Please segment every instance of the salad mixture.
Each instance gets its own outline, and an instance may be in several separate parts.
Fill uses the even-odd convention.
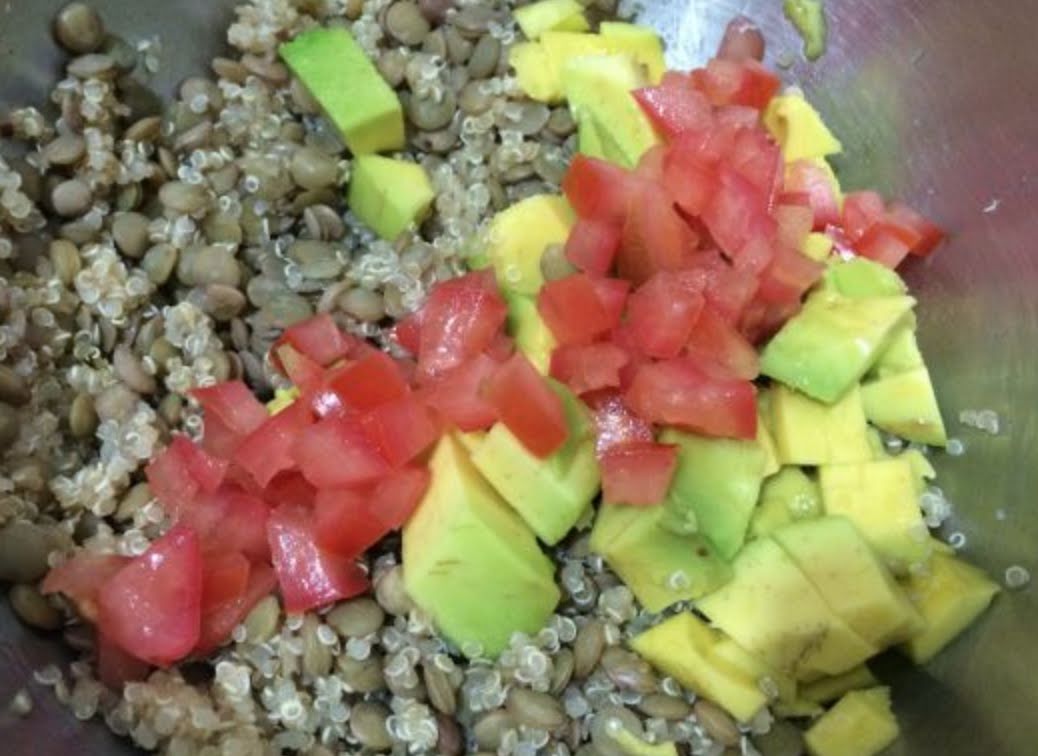
[[[804,96],[763,65],[764,37],[746,18],[733,20],[716,56],[695,71],[667,71],[660,38],[612,0],[507,3],[442,0],[253,0],[238,7],[227,37],[234,55],[211,62],[215,78],[190,78],[161,114],[142,93],[161,53],[155,41],[133,45],[111,34],[89,5],[70,3],[53,22],[56,39],[72,56],[51,97],[52,115],[27,106],[2,116],[0,130],[22,153],[0,164],[0,572],[16,614],[32,627],[61,634],[82,660],[34,674],[83,720],[96,716],[143,748],[171,754],[489,753],[606,756],[878,754],[899,736],[888,692],[866,663],[889,647],[924,665],[983,613],[998,587],[935,535],[949,513],[927,455],[950,443],[915,334],[915,299],[894,269],[939,247],[944,233],[912,208],[869,191],[844,192],[827,159],[843,148]],[[820,4],[786,3],[814,58],[825,46]]]

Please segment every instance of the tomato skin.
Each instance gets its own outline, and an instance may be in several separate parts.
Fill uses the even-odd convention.
[[[690,80],[680,75],[676,77],[665,77],[660,86],[637,89],[631,93],[658,131],[666,138],[671,138],[689,130],[709,127],[713,120],[710,103],[702,93],[693,88]]]
[[[651,506],[661,504],[666,497],[677,465],[677,450],[675,446],[652,443],[638,443],[614,447],[600,457],[604,505],[622,504],[636,506]]]
[[[418,310],[399,320],[391,330],[391,338],[414,357],[420,353],[422,311]]]
[[[314,506],[316,539],[320,547],[345,558],[357,558],[390,531],[375,515],[376,508],[372,489],[366,487],[354,489],[323,489],[317,492]]]
[[[578,154],[573,159],[562,183],[563,192],[579,217],[601,221],[621,226],[626,218],[630,197],[630,188],[633,182],[629,173],[622,168],[606,161]]]
[[[619,317],[608,311],[599,295],[595,280],[585,274],[575,274],[565,278],[545,283],[538,295],[537,304],[539,312],[560,345],[588,344],[605,334],[614,326]]]
[[[732,378],[744,380],[754,380],[760,373],[758,352],[748,341],[711,306],[706,306],[702,310],[686,345],[686,354],[699,364],[713,366],[719,374]]]
[[[224,458],[229,457],[242,439],[266,421],[268,413],[249,388],[240,380],[223,382],[210,387],[192,389],[190,395],[198,401],[204,411],[205,427],[203,446],[208,452]]]
[[[297,470],[290,470],[280,473],[274,477],[263,491],[263,499],[270,507],[275,508],[287,504],[292,504],[300,506],[311,506],[318,490]]]
[[[856,243],[867,232],[869,228],[883,216],[885,209],[883,198],[877,193],[873,191],[852,192],[845,196],[841,219],[842,229],[852,244]]]
[[[765,39],[760,29],[751,21],[743,16],[737,16],[729,22],[719,47],[716,57],[720,59],[740,62],[750,59],[759,61],[763,59],[765,50]]]
[[[134,657],[126,652],[113,641],[99,632],[96,636],[97,670],[98,679],[108,688],[115,691],[121,691],[125,683],[145,681],[151,671],[152,665]]]
[[[269,419],[245,439],[235,452],[233,461],[248,473],[260,488],[265,488],[277,474],[295,466],[291,451],[299,434],[313,423],[313,416],[306,403],[297,401]]]
[[[757,110],[763,110],[779,90],[782,81],[758,61],[751,58],[740,61],[715,59],[710,61],[705,68],[694,70],[691,74],[694,85],[703,92],[715,106],[736,105],[751,107]]]
[[[241,555],[231,552],[215,559],[215,567],[206,563],[203,584],[203,603],[200,638],[194,654],[205,656],[230,639],[235,627],[240,624],[259,601],[277,588],[277,581],[273,568],[267,563],[249,563],[246,559],[247,573],[246,580],[239,587],[237,571],[241,569],[238,559]]]
[[[311,510],[293,506],[282,506],[272,514],[268,529],[268,534],[274,565],[286,612],[299,613],[358,595],[367,590],[369,583],[366,574],[352,559],[342,557],[320,548],[316,536],[316,524]]]
[[[703,212],[702,219],[721,249],[730,256],[735,256],[749,240],[757,237],[770,238],[777,226],[767,213],[766,195],[739,172],[727,166],[722,165],[719,172],[718,190]]]
[[[673,360],[642,365],[625,395],[626,403],[644,419],[657,424],[681,427],[709,436],[754,439],[757,429],[756,390],[750,381],[726,379],[711,375],[686,357]]]
[[[379,351],[373,351],[356,361],[334,370],[327,379],[327,386],[348,407],[359,412],[365,412],[385,403],[401,397],[408,393],[408,386],[400,367],[389,355]]]
[[[456,367],[486,350],[492,345],[504,326],[507,316],[507,306],[499,292],[492,271],[480,271],[441,283],[432,292],[422,312],[418,369],[421,376],[436,376]]]
[[[630,362],[630,356],[626,351],[612,343],[597,343],[589,345],[572,345],[559,347],[554,350],[551,358],[550,373],[552,377],[568,386],[573,392],[579,395],[600,389],[620,386],[620,370]]]
[[[134,559],[108,580],[98,594],[100,631],[132,656],[158,666],[166,666],[182,659],[198,644],[200,630],[202,587],[202,554],[198,536],[189,528],[177,525],[152,544],[144,554]]]
[[[819,166],[803,158],[787,166],[784,185],[786,191],[805,193],[813,213],[813,230],[822,231],[831,225],[840,223],[840,208],[829,177]]]
[[[704,303],[702,295],[688,286],[679,274],[664,271],[656,274],[630,297],[626,327],[630,329],[631,337],[642,353],[653,358],[664,359],[676,357],[684,347],[698,318]]]
[[[666,191],[680,209],[693,216],[700,215],[717,189],[719,179],[714,161],[704,158],[697,150],[686,147],[694,141],[690,139],[681,142],[673,142],[664,160],[663,177],[663,184]]]
[[[920,242],[920,237],[911,230],[888,222],[884,220],[880,220],[872,225],[855,244],[855,249],[861,256],[882,264],[892,269],[896,269],[910,253],[913,247]]]
[[[923,257],[930,255],[941,243],[945,237],[945,232],[922,215],[913,209],[899,202],[893,202],[888,209],[887,218],[888,222],[910,229],[920,238],[912,247],[911,254]]]
[[[204,553],[235,551],[243,552],[250,559],[264,561],[269,559],[269,552],[266,541],[266,527],[271,509],[266,502],[256,496],[231,486],[225,486],[216,492],[200,496],[189,509],[184,512],[177,522],[190,526],[199,538]]]
[[[616,224],[582,218],[577,220],[569,235],[565,247],[566,258],[579,269],[591,275],[605,276],[612,268],[621,243],[621,230]]]
[[[169,515],[176,518],[183,509],[190,506],[197,495],[214,491],[220,486],[228,470],[228,462],[210,455],[198,447],[185,436],[176,433],[166,448],[152,459],[144,470],[152,492]]]
[[[360,418],[361,427],[384,459],[394,468],[400,467],[420,456],[436,442],[442,433],[441,425],[436,423],[426,404],[413,395],[408,395],[375,408]]]
[[[465,432],[483,430],[492,426],[498,419],[497,410],[484,397],[484,386],[498,368],[498,363],[485,354],[479,355],[438,378],[421,391],[423,399],[448,422]]]
[[[432,476],[430,470],[426,467],[415,465],[409,465],[391,473],[377,483],[374,492],[374,500],[377,505],[376,516],[381,523],[390,530],[400,529],[405,524],[419,504],[430,486]]]
[[[654,432],[651,425],[633,412],[627,405],[621,392],[608,389],[589,394],[583,397],[592,414],[592,419],[596,428],[596,453],[600,458],[611,449],[637,443],[651,443],[654,439]]]
[[[296,351],[320,366],[325,367],[349,355],[351,351],[360,341],[340,331],[330,315],[322,313],[287,328],[272,348],[272,354],[277,356],[282,345],[290,345]],[[275,358],[275,365],[281,369],[281,363]]]
[[[103,554],[82,550],[67,561],[50,570],[41,584],[42,594],[62,593],[74,603],[80,616],[91,622],[96,622],[98,615],[98,592],[103,585],[131,561],[129,557],[113,554]]]
[[[486,386],[486,398],[496,409],[501,420],[523,445],[528,450],[537,457],[546,458],[564,444],[569,434],[562,401],[522,353],[516,353],[510,360],[503,364]]]
[[[293,460],[306,479],[317,488],[344,487],[372,482],[388,472],[391,466],[382,456],[356,420],[343,417],[330,417],[322,420],[300,432],[294,440],[291,452]]]

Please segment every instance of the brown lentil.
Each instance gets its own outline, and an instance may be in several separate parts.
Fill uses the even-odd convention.
[[[591,619],[578,630],[574,645],[574,677],[579,680],[585,679],[595,668],[598,664],[606,644],[604,625],[598,619]]]
[[[48,554],[64,546],[64,540],[55,529],[34,523],[19,521],[12,521],[0,529],[0,582],[6,582],[30,584],[42,579],[48,568]]]
[[[467,63],[467,70],[472,79],[483,79],[493,74],[497,67],[501,53],[501,42],[491,34],[484,34],[476,43]]]
[[[6,448],[17,440],[20,433],[21,422],[17,410],[4,402],[0,402],[0,448]]]
[[[86,142],[80,134],[70,133],[60,136],[45,146],[42,151],[43,156],[49,165],[70,166],[79,162],[86,155]]]
[[[430,25],[416,3],[405,0],[401,0],[392,4],[386,11],[384,25],[387,32],[401,44],[409,46],[420,45],[430,30]]]
[[[358,693],[372,693],[386,689],[386,682],[383,672],[382,658],[380,654],[372,652],[370,656],[362,660],[355,659],[347,654],[339,654],[336,659],[336,668],[344,684],[348,689]]]
[[[402,567],[395,565],[377,578],[374,585],[376,599],[381,607],[390,614],[396,616],[406,615],[413,607],[413,602],[407,594],[404,583]]]
[[[483,715],[475,722],[472,731],[475,740],[480,748],[490,751],[497,751],[501,744],[506,732],[515,729],[517,723],[513,714],[505,709],[496,709]]]
[[[435,752],[441,756],[460,756],[464,751],[464,740],[459,726],[455,719],[442,713],[437,713],[436,719],[438,736]]]
[[[358,703],[353,707],[350,718],[350,730],[354,737],[364,746],[374,751],[381,751],[389,748],[393,745],[393,741],[386,727],[389,711],[384,705],[376,702],[363,701]]]
[[[380,606],[373,599],[362,597],[341,603],[337,606],[326,616],[325,621],[342,636],[347,638],[368,636],[378,631],[385,619],[385,614]]]
[[[445,715],[453,716],[457,708],[457,699],[454,687],[448,674],[432,663],[426,662],[423,666],[423,678],[429,701],[433,708]]]
[[[92,437],[98,425],[98,418],[95,410],[93,397],[85,393],[79,393],[73,400],[70,406],[68,419],[70,431],[74,437],[83,439]]]
[[[802,756],[805,752],[805,748],[803,732],[796,725],[784,720],[776,719],[767,733],[753,736],[753,744],[762,756]]]
[[[51,205],[57,214],[64,217],[76,217],[85,213],[93,201],[93,196],[88,184],[78,179],[71,179],[60,183],[51,191],[50,198]]]
[[[565,723],[566,717],[561,705],[557,699],[549,694],[522,688],[515,687],[509,692],[506,703],[508,710],[519,724],[546,730],[553,730]]]
[[[656,676],[649,664],[636,654],[615,645],[606,649],[603,653],[600,661],[602,668],[610,679],[618,688],[644,694],[652,693],[657,689],[658,681]]]
[[[51,605],[33,585],[18,584],[11,587],[8,596],[12,609],[17,617],[28,626],[42,630],[55,630],[62,626],[62,614]]]
[[[8,366],[0,365],[0,401],[16,407],[26,404],[30,398],[30,389],[25,379]]]
[[[125,521],[132,520],[137,513],[152,499],[152,494],[148,482],[141,482],[131,487],[124,495],[120,501],[115,513],[116,520]]]
[[[56,16],[54,24],[54,33],[57,40],[66,50],[75,53],[88,53],[100,48],[104,41],[106,33],[102,19],[96,11],[86,3],[72,2],[63,7]]]
[[[727,746],[737,746],[741,740],[741,734],[733,719],[722,709],[711,701],[700,698],[693,705],[693,712],[696,719],[710,738],[720,745]]]
[[[682,699],[678,697],[661,694],[651,694],[643,697],[637,705],[638,710],[647,716],[672,721],[677,721],[685,719],[691,714],[691,706]]]

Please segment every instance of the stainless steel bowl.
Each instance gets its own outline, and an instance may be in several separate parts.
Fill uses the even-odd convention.
[[[847,188],[875,187],[920,207],[952,232],[952,241],[934,258],[911,265],[907,275],[921,296],[921,336],[952,433],[966,442],[965,456],[936,458],[941,483],[957,512],[948,527],[967,535],[966,555],[999,579],[1011,564],[1038,571],[1038,511],[1033,507],[1038,475],[1038,279],[1038,0],[829,0],[830,50],[816,66],[797,61],[787,73],[816,102],[847,148],[837,167]],[[882,659],[880,677],[892,685],[903,736],[891,754],[1033,754],[1038,748],[1038,682],[1038,589],[1002,595],[986,618],[925,669],[912,668],[896,657]],[[31,670],[64,657],[56,641],[25,630],[0,608],[0,702],[28,683],[38,706],[22,721],[0,720],[1,752],[16,754],[117,753],[131,750],[94,723],[80,724],[31,680]],[[163,45],[162,68],[153,85],[164,95],[185,75],[204,71],[206,62],[220,51],[235,0],[94,0],[111,29],[131,40],[159,34]],[[798,38],[782,18],[779,0],[660,0],[648,2],[644,17],[667,35],[674,65],[690,66],[713,52],[727,20],[737,12],[751,16],[767,29],[770,62],[798,58]],[[8,0],[0,3],[0,110],[14,102],[38,102],[59,72],[60,59],[47,30],[60,0]],[[1004,433],[992,438],[958,425],[960,409],[995,409],[1004,421]]]

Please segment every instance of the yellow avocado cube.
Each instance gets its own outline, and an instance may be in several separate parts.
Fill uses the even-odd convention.
[[[800,93],[791,92],[773,98],[762,117],[764,124],[781,146],[786,161],[791,162],[802,159],[822,158],[842,152],[842,145],[827,127],[819,113]]]
[[[361,155],[354,159],[348,195],[348,205],[357,217],[385,240],[392,241],[411,226],[421,222],[428,213],[436,194],[422,165],[408,161],[392,159],[376,155]]]
[[[503,287],[522,294],[536,295],[544,282],[540,261],[546,247],[553,244],[565,244],[575,220],[574,213],[563,196],[546,194],[529,197],[497,214],[491,222],[487,235],[487,254],[494,267],[499,282]]]
[[[779,461],[784,465],[801,465],[810,466],[869,461],[872,457],[872,451],[867,438],[867,423],[860,390],[856,385],[834,404],[825,404],[777,383],[770,391],[770,425],[774,438]]]
[[[877,687],[869,690],[850,692],[815,723],[805,734],[805,743],[810,756],[873,756],[884,750],[898,738],[900,730],[891,708],[888,688]]]
[[[807,701],[819,704],[825,704],[838,699],[850,692],[870,688],[878,685],[878,681],[867,666],[862,665],[841,675],[826,677],[802,686],[799,691],[801,698]]]
[[[649,83],[655,85],[660,82],[666,70],[662,41],[654,29],[641,25],[622,22],[605,21],[600,24],[599,32],[601,36],[614,46],[616,51],[631,54],[647,71]]]
[[[514,45],[509,52],[509,63],[515,69],[517,81],[522,91],[533,100],[546,103],[557,103],[563,101],[563,91],[560,77],[550,61],[544,46],[537,42],[522,42]]]
[[[831,253],[834,246],[834,241],[828,235],[818,232],[812,232],[805,238],[800,251],[809,258],[817,262],[822,262],[826,260]]]
[[[945,553],[938,552],[934,554],[927,568],[911,575],[905,583],[906,592],[926,620],[926,628],[900,647],[917,664],[925,664],[966,629],[984,612],[1000,589],[980,570]]]
[[[513,14],[521,30],[528,40],[537,40],[545,31],[559,31],[582,32],[589,30],[589,24],[583,12],[584,8],[577,0],[542,0],[515,9]]]

